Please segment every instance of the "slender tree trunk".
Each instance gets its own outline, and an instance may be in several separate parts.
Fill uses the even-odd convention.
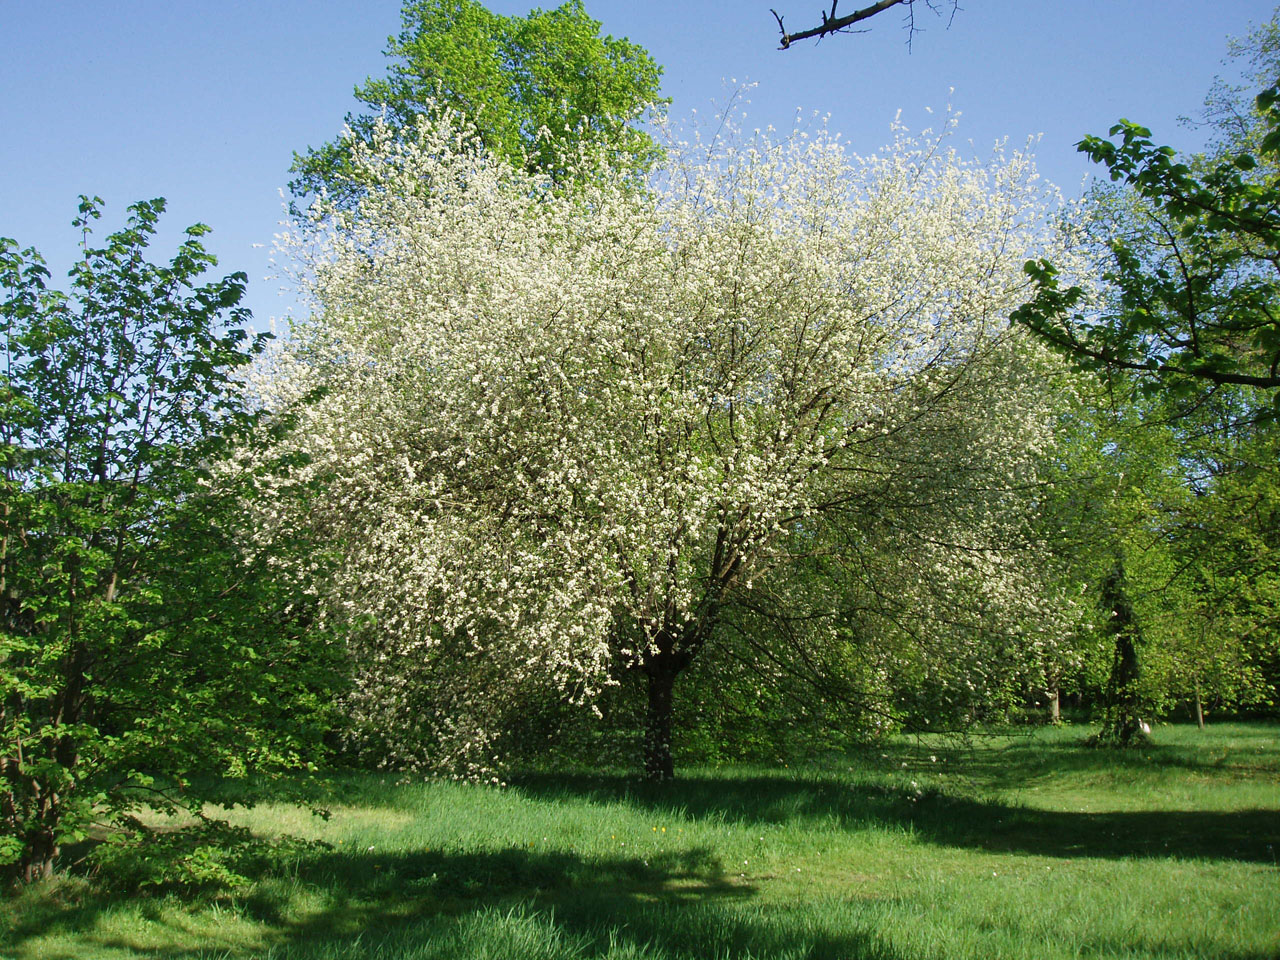
[[[0,831],[14,837],[20,837],[23,820],[23,785],[25,780],[20,771],[20,763],[17,756],[0,756],[0,777],[2,777],[4,792],[0,796]],[[25,864],[20,860],[0,867],[0,885],[23,878]],[[15,754],[21,751],[15,748]]]
[[[83,645],[76,645],[69,656],[64,689],[54,702],[53,716],[45,732],[44,746],[53,762],[53,770],[43,775],[28,776],[21,774],[29,819],[22,827],[24,847],[18,864],[20,876],[28,883],[53,877],[60,850],[58,838],[62,831],[66,794],[72,791],[78,771],[80,748],[78,737],[67,731],[85,719],[88,705],[86,668],[90,658]]]
[[[1106,711],[1098,742],[1121,746],[1127,746],[1143,739],[1141,711],[1143,705],[1139,684],[1141,672],[1138,644],[1141,634],[1127,591],[1122,563],[1117,563],[1102,585],[1102,608],[1114,640],[1113,662],[1106,692]]]
[[[648,679],[648,702],[644,746],[645,776],[651,782],[664,782],[674,778],[674,768],[671,747],[674,681],[678,673],[678,667],[670,655],[659,654],[646,664],[645,669]]]
[[[1126,746],[1138,738],[1141,731],[1141,722],[1137,683],[1140,677],[1140,669],[1137,649],[1130,634],[1123,633],[1116,636],[1112,672],[1110,680],[1110,698],[1108,723],[1106,733],[1117,745]]]
[[[1199,686],[1197,683],[1194,693],[1194,703],[1195,713],[1198,729],[1205,730],[1205,724],[1202,699]]]
[[[1050,724],[1057,725],[1061,723],[1060,692],[1056,684],[1048,691],[1049,709]]]

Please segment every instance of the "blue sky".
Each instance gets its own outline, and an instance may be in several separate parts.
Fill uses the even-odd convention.
[[[292,152],[334,137],[354,102],[352,86],[385,70],[385,39],[399,29],[400,0],[205,0],[0,0],[0,234],[43,251],[57,275],[64,272],[76,248],[71,222],[79,193],[98,194],[108,203],[100,233],[120,225],[128,202],[163,195],[170,201],[159,252],[167,258],[180,228],[198,220],[214,227],[205,244],[220,256],[220,273],[243,269],[251,278],[247,300],[261,327],[294,304],[266,275]],[[1016,145],[1037,134],[1040,170],[1071,196],[1091,168],[1072,146],[1086,133],[1104,133],[1120,116],[1138,120],[1175,147],[1196,147],[1198,133],[1178,126],[1177,117],[1195,113],[1215,75],[1225,73],[1226,40],[1271,17],[1275,0],[965,0],[950,26],[922,10],[911,50],[895,10],[868,21],[869,33],[809,41],[780,52],[771,5],[794,31],[816,23],[823,0],[683,0],[586,0],[587,11],[610,33],[642,44],[662,63],[673,116],[706,115],[727,100],[735,82],[753,82],[745,125],[790,129],[799,107],[807,118],[817,111],[858,151],[872,151],[887,141],[896,112],[915,130],[935,123],[949,104],[962,115],[957,137],[983,154],[1001,137]],[[531,1],[492,0],[487,6],[502,14],[525,14]],[[841,14],[864,5],[860,0],[842,0]]]

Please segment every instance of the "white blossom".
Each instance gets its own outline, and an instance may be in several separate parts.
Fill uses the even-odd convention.
[[[1022,262],[1044,251],[1050,198],[1024,153],[966,161],[940,141],[900,140],[872,157],[854,157],[830,137],[755,138],[702,155],[678,149],[647,190],[582,158],[583,176],[561,191],[482,152],[465,122],[446,112],[419,123],[416,136],[376,135],[370,148],[353,143],[355,175],[368,189],[354,209],[319,205],[286,237],[316,304],[258,375],[263,403],[299,417],[293,441],[327,485],[313,516],[288,521],[322,524],[343,552],[327,615],[364,626],[356,633],[360,672],[350,706],[397,763],[460,760],[481,771],[492,754],[494,704],[534,683],[588,702],[618,667],[643,662],[665,636],[692,629],[718,605],[760,590],[790,590],[785,572],[809,536],[837,517],[851,539],[874,537],[878,568],[927,617],[962,592],[1008,608],[1028,604],[1026,562],[1013,554],[1008,507],[1051,443],[1047,359],[1007,321],[1026,291]]]

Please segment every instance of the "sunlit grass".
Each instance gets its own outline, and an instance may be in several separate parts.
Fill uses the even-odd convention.
[[[234,819],[265,835],[288,832],[328,844],[283,861],[241,894],[184,901],[172,896],[107,899],[75,880],[26,891],[0,908],[0,955],[8,957],[374,958],[729,958],[1014,958],[1107,957],[1270,960],[1280,954],[1280,727],[1224,724],[1205,731],[1165,726],[1152,747],[1117,754],[1084,747],[1079,727],[959,741],[939,737],[904,740],[863,755],[790,769],[747,766],[685,769],[677,783],[655,788],[622,773],[525,773],[501,789],[364,774],[338,778],[327,792],[328,821],[291,805],[235,810]]]

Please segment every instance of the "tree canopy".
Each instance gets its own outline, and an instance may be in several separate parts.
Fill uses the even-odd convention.
[[[600,35],[601,24],[588,16],[580,0],[569,0],[553,10],[534,10],[526,17],[505,17],[492,13],[476,0],[412,0],[403,6],[401,33],[388,39],[389,73],[356,88],[355,95],[371,112],[346,117],[353,139],[367,142],[379,122],[398,128],[408,125],[433,102],[444,103],[470,117],[487,150],[513,164],[553,173],[570,146],[601,148],[618,159],[618,168],[644,170],[657,158],[657,148],[650,135],[632,125],[646,109],[663,103],[658,89],[662,70],[643,48],[626,40]],[[290,187],[296,197],[310,196],[322,189],[348,192],[359,188],[352,178],[351,138],[342,137],[295,156]]]
[[[724,629],[727,613],[772,596],[801,600],[804,565],[824,557],[828,575],[861,584],[862,605],[847,604],[843,628],[826,608],[804,629],[808,649],[869,642],[872,629],[935,644],[964,639],[969,660],[999,664],[986,644],[1032,653],[1041,634],[1024,598],[1030,570],[1012,507],[1033,477],[1037,453],[1050,443],[1048,359],[1005,319],[1023,292],[1022,259],[1045,242],[1031,161],[1020,155],[981,164],[906,138],[877,158],[854,161],[832,139],[753,140],[701,161],[686,156],[651,192],[587,170],[570,193],[490,152],[480,131],[447,110],[419,120],[413,138],[384,127],[351,155],[359,182],[377,184],[349,208],[317,209],[317,229],[302,234],[318,310],[277,357],[263,397],[276,408],[318,387],[324,399],[300,411],[299,448],[336,479],[326,514],[347,554],[333,591],[336,612],[365,624],[365,671],[352,704],[413,756],[451,736],[457,749],[487,761],[480,700],[540,676],[565,696],[588,700],[622,670],[643,673],[649,693],[646,769],[655,779],[671,776],[670,723],[674,681]],[[467,683],[457,663],[481,665],[486,683]],[[878,616],[865,601],[893,596]],[[980,626],[957,626],[974,609]]]
[[[1062,285],[1057,267],[1045,257],[1027,263],[1026,270],[1036,285],[1036,295],[1014,317],[1089,369],[1133,371],[1168,389],[1186,393],[1207,386],[1238,385],[1264,388],[1280,399],[1280,320],[1276,312],[1280,283],[1280,175],[1280,89],[1272,85],[1256,97],[1256,149],[1227,149],[1217,156],[1180,157],[1172,147],[1154,145],[1149,129],[1125,120],[1110,129],[1116,141],[1087,136],[1078,146],[1131,192],[1139,205],[1092,221],[1108,300],[1100,304],[1079,284]]]
[[[1083,551],[1069,561],[1094,588],[1111,585],[1106,607],[1126,610],[1127,628],[1115,632],[1116,648],[1144,676],[1104,684],[1113,692],[1128,686],[1126,698],[1107,697],[1111,731],[1123,742],[1137,729],[1138,710],[1156,714],[1180,699],[1201,711],[1205,702],[1268,703],[1274,694],[1274,606],[1277,533],[1273,508],[1277,476],[1275,409],[1280,400],[1277,255],[1280,163],[1277,21],[1232,44],[1233,59],[1248,60],[1247,81],[1267,87],[1257,97],[1219,80],[1207,95],[1202,123],[1212,135],[1206,152],[1189,156],[1154,144],[1149,130],[1126,120],[1112,128],[1112,139],[1086,137],[1078,147],[1108,169],[1112,183],[1095,185],[1069,224],[1076,250],[1096,265],[1082,274],[1078,262],[1066,270],[1047,256],[1026,264],[1036,295],[1013,316],[1085,369],[1101,375],[1090,415],[1094,468],[1081,464],[1068,486],[1094,483],[1090,519],[1079,513],[1065,525],[1088,529],[1115,567],[1114,575],[1080,568]]]

